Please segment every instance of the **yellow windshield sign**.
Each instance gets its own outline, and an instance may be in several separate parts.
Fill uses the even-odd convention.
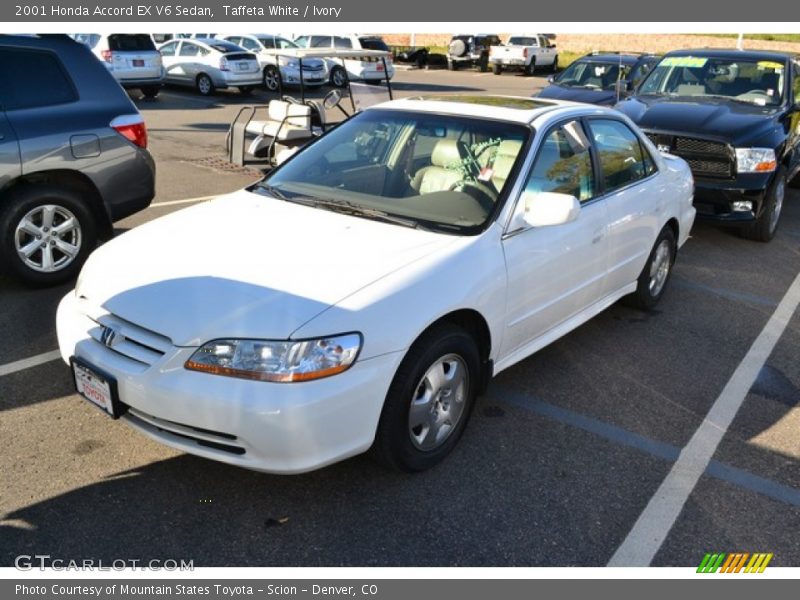
[[[780,63],[771,61],[759,61],[757,64],[759,69],[766,69],[783,70],[784,65]]]
[[[669,57],[665,58],[661,61],[660,66],[682,67],[695,68],[702,68],[707,62],[707,58],[685,56],[677,56],[675,57]]]

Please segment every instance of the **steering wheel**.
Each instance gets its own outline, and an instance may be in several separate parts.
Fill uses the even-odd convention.
[[[458,190],[468,194],[481,204],[482,207],[489,213],[497,199],[498,193],[494,190],[481,182],[462,180],[454,183],[448,188],[448,191],[454,191]],[[465,188],[473,188],[478,194],[471,193]]]

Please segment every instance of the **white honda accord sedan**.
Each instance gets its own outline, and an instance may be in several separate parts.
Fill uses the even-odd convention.
[[[109,242],[90,255],[74,290],[63,299],[56,315],[60,350],[72,369],[78,392],[101,409],[160,442],[200,456],[266,472],[298,474],[369,450],[389,466],[408,471],[424,470],[444,458],[459,441],[477,398],[491,377],[572,330],[623,297],[647,310],[663,295],[678,248],[687,240],[694,218],[692,176],[682,159],[660,153],[624,115],[605,108],[530,98],[443,96],[392,101],[363,111],[304,148],[254,186],[155,220]]]

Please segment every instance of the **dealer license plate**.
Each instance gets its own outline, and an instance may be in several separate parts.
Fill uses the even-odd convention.
[[[81,396],[107,413],[114,418],[120,417],[120,412],[116,398],[116,383],[114,379],[99,372],[82,361],[73,357],[71,361],[76,389]]]

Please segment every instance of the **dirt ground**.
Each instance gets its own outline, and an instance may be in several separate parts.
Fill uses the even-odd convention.
[[[556,41],[559,48],[563,51],[581,54],[595,50],[608,50],[653,52],[660,53],[681,48],[724,47],[733,48],[736,44],[736,39],[700,35],[678,34],[558,34]],[[745,35],[744,48],[753,48],[800,52],[800,44],[796,43],[758,40],[748,40]],[[452,34],[415,34],[415,45],[434,46],[446,46]],[[381,34],[389,45],[410,45],[410,34]],[[507,39],[510,34],[499,34],[503,40]]]

